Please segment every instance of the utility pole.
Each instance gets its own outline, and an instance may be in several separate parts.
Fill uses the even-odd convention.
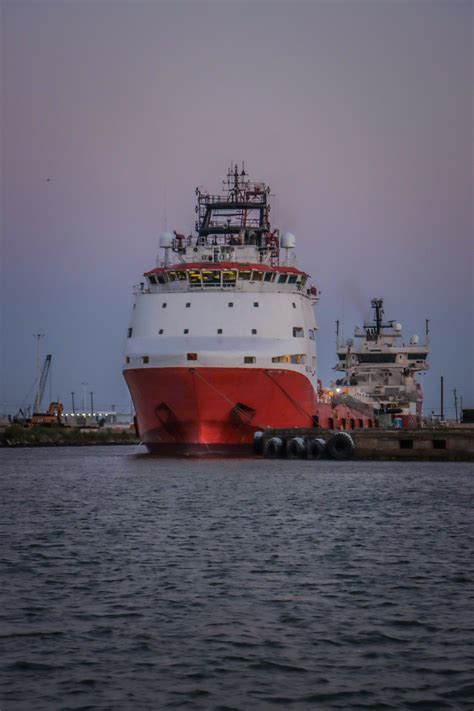
[[[111,420],[114,425],[115,423],[115,404],[112,404],[112,415]]]
[[[444,378],[445,377],[441,376],[440,381],[440,420],[443,421],[444,419]]]
[[[90,393],[91,412],[92,415],[94,415],[93,395],[93,394],[92,390]]]
[[[86,390],[87,382],[84,381],[81,383],[82,387],[82,412],[85,413],[86,407]]]
[[[455,416],[455,420],[457,424],[458,422],[458,408],[457,391],[455,387],[453,391],[454,397]]]
[[[463,398],[461,394],[460,399],[460,412],[461,418],[460,416],[461,423],[463,420]]]
[[[73,413],[75,416],[75,399],[74,401],[75,392],[71,392],[72,402],[72,407]]]
[[[40,361],[40,351],[41,347],[40,342],[44,338],[44,334],[38,333],[37,334],[33,334],[33,336],[36,340],[36,359],[37,381],[37,388],[34,407],[34,412],[39,412],[39,404],[40,374],[40,370],[41,366]]]

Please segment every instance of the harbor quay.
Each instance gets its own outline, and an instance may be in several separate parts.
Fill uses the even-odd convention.
[[[448,427],[413,429],[386,429],[374,428],[335,433],[331,430],[290,428],[264,430],[254,443],[254,449],[261,456],[268,458],[278,458],[297,459],[306,458],[315,459],[324,458],[366,460],[439,461],[474,461],[474,427],[470,425],[455,425]],[[341,447],[338,452],[336,439],[336,448],[331,450],[330,445],[334,438],[340,438]],[[316,441],[322,444],[314,447]],[[271,445],[277,440],[276,447]]]

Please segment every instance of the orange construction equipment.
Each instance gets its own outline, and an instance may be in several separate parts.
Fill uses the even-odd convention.
[[[43,413],[33,413],[31,420],[31,425],[45,425],[62,424],[61,419],[62,414],[64,410],[62,403],[54,401],[50,403],[47,412]]]

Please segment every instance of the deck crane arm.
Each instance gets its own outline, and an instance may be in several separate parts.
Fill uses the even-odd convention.
[[[41,402],[43,397],[48,375],[49,373],[51,362],[52,354],[48,354],[45,359],[45,361],[41,372],[35,404],[34,411],[39,413],[41,406]]]

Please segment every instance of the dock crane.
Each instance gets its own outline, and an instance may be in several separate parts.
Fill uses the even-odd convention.
[[[46,357],[40,376],[38,384],[38,388],[35,401],[33,414],[31,420],[31,425],[44,425],[59,424],[61,421],[61,416],[63,412],[63,404],[57,401],[51,402],[46,412],[41,412],[41,405],[48,376],[50,371],[52,355],[48,354]]]
[[[38,383],[38,387],[36,396],[35,401],[33,413],[35,414],[40,412],[41,405],[48,376],[50,370],[51,364],[52,355],[48,354],[45,359]]]

